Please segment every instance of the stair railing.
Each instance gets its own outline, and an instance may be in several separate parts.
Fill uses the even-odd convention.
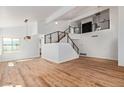
[[[44,41],[45,45],[47,43],[56,43],[54,42],[57,41],[56,42],[59,41],[60,37],[59,38],[60,34],[59,36],[60,32],[61,31],[57,31],[55,32],[54,32],[44,35]],[[57,39],[57,40],[54,41],[53,39]]]
[[[67,43],[70,43],[74,50],[79,54],[79,49],[75,43],[73,41],[68,34],[70,33],[71,26],[68,27],[70,28],[68,28],[64,31],[58,31],[54,32],[44,35],[44,41],[45,45],[47,43],[56,43],[60,42],[60,40],[66,36],[67,36]]]
[[[70,43],[74,50],[79,54],[79,49],[75,43],[73,41],[67,33],[67,43]]]

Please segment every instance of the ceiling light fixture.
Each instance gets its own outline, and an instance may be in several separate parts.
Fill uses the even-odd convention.
[[[24,40],[30,40],[31,38],[32,37],[28,35],[28,21],[30,20],[26,19],[24,21],[26,24],[26,37],[25,35]]]
[[[58,23],[56,20],[55,24],[57,25]]]

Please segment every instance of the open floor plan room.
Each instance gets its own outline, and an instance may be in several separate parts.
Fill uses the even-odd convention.
[[[2,87],[5,86],[13,86],[18,87],[16,86],[27,87],[51,87],[49,86],[56,87],[88,87],[95,86],[93,87],[117,86],[124,86],[124,68],[122,67],[118,67],[117,65],[117,61],[107,60],[99,59],[95,58],[81,57],[78,59],[72,60],[65,63],[60,64],[52,63],[48,61],[41,58],[39,58],[33,59],[28,61],[20,62],[13,61],[12,63],[14,63],[14,66],[8,66],[8,63],[10,63],[10,62],[0,63],[0,84]]]
[[[124,85],[124,25],[124,6],[0,6],[0,87],[123,87]]]

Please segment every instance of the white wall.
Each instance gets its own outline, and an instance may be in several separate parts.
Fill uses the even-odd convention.
[[[80,53],[85,53],[88,55],[86,56],[95,57],[108,59],[112,59],[117,60],[118,58],[118,45],[117,47],[118,41],[118,34],[117,36],[118,32],[117,26],[118,22],[117,24],[118,20],[118,8],[116,7],[110,7],[110,29],[106,30],[99,31],[87,33],[81,35],[82,38],[78,40],[75,40],[75,42],[78,46],[80,50]],[[84,13],[84,16],[82,14],[82,18],[81,17],[80,15],[81,20],[83,18],[85,16],[86,18],[86,13],[88,17],[89,15],[90,17],[93,14],[97,13],[97,9],[95,10],[91,10],[91,13],[92,14],[90,15],[90,9],[89,11]],[[94,35],[98,35],[98,37],[91,37]],[[106,8],[104,7],[103,7],[104,10]],[[102,7],[101,9],[102,11]],[[82,21],[83,23],[83,20]]]
[[[59,62],[59,47],[57,43],[52,43],[50,44],[46,44],[42,45],[42,58],[49,60],[53,62],[57,62],[55,63]]]
[[[70,44],[66,43],[52,43],[50,44],[44,44],[42,47],[42,58],[43,58],[56,63],[60,63],[68,61],[74,59],[78,58],[79,56],[75,50],[74,50]]]
[[[8,61],[20,59],[31,58],[35,57],[39,57],[39,47],[38,42],[39,44],[39,40],[37,36],[38,35],[34,35],[33,37],[32,35],[32,39],[27,41],[25,39],[24,41],[22,37],[21,39],[21,43],[20,50],[16,52],[12,53],[8,53],[4,54],[1,55],[1,61]]]
[[[37,26],[37,22],[33,22],[35,23],[29,23],[28,25],[28,32],[27,29],[26,30],[27,26],[25,25],[23,25],[15,27],[11,27],[1,28],[1,35],[4,36],[16,36],[20,37],[24,36],[28,34],[29,35],[35,35],[39,32],[37,32],[38,30]]]
[[[38,32],[41,34],[46,34],[57,31],[63,31],[68,28],[69,25],[69,21],[58,21],[58,24],[55,24],[55,22],[47,23],[44,22],[46,21],[39,21],[38,24]]]
[[[25,39],[24,41],[24,36],[26,35],[26,31],[25,26],[16,27],[2,28],[1,36],[7,37],[11,37],[20,38],[21,42],[20,50],[18,52],[7,54],[2,54],[0,57],[1,58],[0,61],[7,61],[19,59],[30,58],[35,57],[39,57],[39,38],[38,38],[39,36],[37,34],[37,27],[36,22],[34,25],[33,23],[29,25],[29,32],[31,33],[29,33],[32,37],[31,36],[31,40],[26,41]]]
[[[118,22],[119,24],[118,29],[119,27],[119,31],[118,38],[119,36],[118,45],[118,50],[119,48],[118,52],[119,56],[118,54],[118,63],[120,66],[124,66],[124,6],[120,6],[122,7],[119,7],[119,13],[118,11],[119,15],[119,21]]]
[[[60,43],[59,46],[59,60],[60,62],[64,62],[74,59],[79,58],[79,56],[76,51],[72,48],[71,44],[67,43]]]

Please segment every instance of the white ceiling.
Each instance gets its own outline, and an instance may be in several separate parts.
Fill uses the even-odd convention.
[[[29,20],[29,21],[33,22],[31,21],[44,20],[52,14],[61,8],[63,7],[57,6],[0,6],[0,27],[6,27],[13,26],[17,25],[24,24],[24,19],[28,18]]]
[[[72,19],[77,17],[83,14],[84,13],[88,12],[87,9],[90,8],[94,8],[96,6],[76,6],[74,9],[68,12],[57,19],[55,20],[72,20]]]

